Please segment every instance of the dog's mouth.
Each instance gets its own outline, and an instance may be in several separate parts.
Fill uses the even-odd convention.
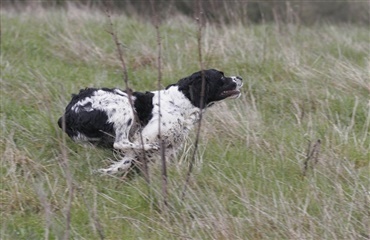
[[[231,90],[227,90],[222,92],[221,95],[222,97],[227,98],[235,98],[239,97],[241,93],[239,89],[235,89]]]
[[[242,78],[237,76],[233,76],[231,77],[230,78],[232,82],[233,83],[229,85],[220,93],[221,97],[226,98],[238,98],[241,94],[240,88],[241,89],[243,85]]]

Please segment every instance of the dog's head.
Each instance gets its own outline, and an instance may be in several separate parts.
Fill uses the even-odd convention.
[[[237,76],[225,77],[223,72],[213,69],[201,71],[192,74],[191,76],[181,79],[177,84],[179,87],[179,91],[183,92],[186,97],[190,100],[193,105],[200,108],[204,108],[208,106],[212,103],[218,101],[228,98],[237,98],[241,95],[240,89],[243,85],[242,78]],[[204,78],[204,91],[202,94],[202,80]]]

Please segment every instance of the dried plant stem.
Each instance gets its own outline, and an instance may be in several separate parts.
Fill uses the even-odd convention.
[[[198,26],[197,38],[198,50],[198,60],[200,65],[202,82],[201,89],[200,108],[201,110],[199,116],[198,128],[197,129],[194,145],[194,150],[189,164],[189,168],[187,173],[185,182],[182,194],[182,201],[185,197],[186,189],[189,182],[195,160],[196,153],[198,149],[199,140],[200,136],[200,132],[202,124],[203,114],[204,100],[205,86],[204,69],[204,65],[202,57],[202,30],[203,26],[202,15],[203,14],[202,10],[201,1],[199,0],[197,2],[198,12],[199,14],[197,18],[196,18]]]
[[[80,192],[80,193],[85,204],[88,210],[88,213],[91,219],[92,219],[93,225],[95,229],[98,233],[99,237],[99,239],[103,240],[105,238],[104,236],[104,232],[99,220],[97,217],[96,205],[95,203],[92,209],[87,201],[84,193],[82,189]],[[96,189],[94,192],[95,201],[96,203]]]
[[[304,162],[303,172],[303,176],[306,176],[308,168],[309,161],[312,159],[313,161],[312,167],[317,164],[318,160],[318,156],[320,151],[321,145],[321,141],[322,140],[318,139],[311,149],[311,141],[309,141],[306,157],[305,161]]]
[[[112,37],[116,46],[117,51],[119,60],[120,60],[124,83],[125,83],[126,92],[128,95],[129,102],[134,114],[135,122],[139,124],[140,124],[140,122],[135,109],[134,104],[132,100],[132,91],[129,87],[128,71],[127,70],[126,64],[124,58],[123,52],[121,48],[121,44],[118,39],[117,35],[114,30],[113,22],[112,21],[111,16],[108,10],[106,10],[106,14],[108,18],[109,22],[110,29],[108,32]],[[148,170],[147,161],[144,148],[143,140],[141,132],[140,133],[140,141],[143,148],[141,152],[142,154],[141,162],[143,163],[143,167],[139,166],[142,164],[138,164],[139,169],[144,173],[144,178],[149,185],[150,181],[149,172]]]
[[[128,83],[128,73],[127,69],[123,55],[122,49],[121,48],[121,44],[118,39],[117,35],[114,31],[114,28],[110,13],[108,12],[110,11],[106,10],[106,13],[109,20],[110,29],[108,32],[112,37],[116,46],[117,51],[119,60],[120,60],[123,75],[123,79],[125,84],[126,91],[130,89]],[[129,98],[130,104],[132,104],[132,100],[133,99]],[[128,93],[129,95],[133,93],[130,90]]]
[[[164,142],[162,138],[161,131],[161,99],[160,92],[159,90],[158,93],[158,105],[159,111],[158,118],[158,134],[160,145],[161,166],[162,184],[163,205],[166,207],[168,206],[168,190],[167,171],[165,151],[165,147]],[[150,2],[152,10],[154,21],[153,21],[156,32],[157,44],[158,55],[157,56],[157,63],[158,81],[157,79],[158,87],[157,85],[158,90],[162,89],[161,82],[162,76],[161,67],[162,45],[161,41],[161,37],[159,28],[159,24],[158,13],[153,0],[150,1]]]

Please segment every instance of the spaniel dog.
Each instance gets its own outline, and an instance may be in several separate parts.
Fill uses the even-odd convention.
[[[223,72],[213,69],[195,72],[190,76],[184,78],[160,91],[143,92],[128,92],[115,88],[111,89],[105,88],[87,88],[82,90],[77,94],[72,95],[72,99],[66,108],[63,116],[59,119],[58,124],[74,141],[91,143],[95,145],[114,149],[120,152],[121,159],[106,169],[98,170],[103,173],[113,174],[126,171],[144,155],[152,161],[161,156],[160,146],[164,146],[166,156],[174,154],[181,146],[191,128],[200,118],[200,113],[215,102],[230,98],[238,98],[241,94],[240,89],[243,85],[242,78],[237,76],[225,77]],[[159,143],[161,138],[163,144]]]

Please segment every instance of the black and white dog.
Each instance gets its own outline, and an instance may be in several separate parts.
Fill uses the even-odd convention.
[[[65,109],[65,114],[59,119],[58,124],[74,141],[91,143],[95,145],[116,149],[121,152],[122,159],[105,169],[99,169],[100,172],[112,174],[127,170],[141,157],[143,150],[152,162],[160,156],[160,145],[159,138],[163,140],[166,156],[173,155],[180,147],[192,127],[199,119],[200,112],[215,102],[228,98],[236,98],[240,96],[240,89],[243,85],[242,78],[237,76],[225,77],[223,72],[211,69],[203,71],[204,82],[202,95],[202,72],[200,71],[180,80],[175,84],[171,84],[164,90],[141,93],[142,92],[134,92],[130,94],[116,88],[112,89],[104,88],[87,88],[72,96],[72,100]]]

